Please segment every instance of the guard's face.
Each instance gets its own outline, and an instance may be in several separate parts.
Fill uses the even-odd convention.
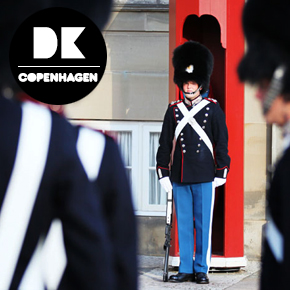
[[[183,90],[185,93],[189,93],[194,92],[198,89],[199,86],[198,85],[195,81],[189,81],[183,84]]]
[[[278,96],[273,102],[270,109],[269,110],[265,116],[266,122],[269,124],[275,124],[279,126],[284,126],[289,119],[289,110],[290,104],[284,101],[285,100],[281,97],[283,96]]]

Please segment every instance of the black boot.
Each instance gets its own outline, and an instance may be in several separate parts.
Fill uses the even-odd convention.
[[[206,273],[198,272],[200,273],[196,273],[196,283],[199,284],[209,284],[209,279]]]
[[[171,275],[169,279],[169,282],[179,282],[194,281],[194,274],[180,273],[179,273],[175,275]]]

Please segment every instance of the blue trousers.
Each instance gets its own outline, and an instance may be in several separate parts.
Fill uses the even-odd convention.
[[[180,260],[179,273],[196,273],[200,272],[207,273],[210,267],[211,253],[212,220],[215,194],[215,188],[212,182],[207,183],[191,184],[173,183],[173,194],[177,219]],[[194,220],[195,218],[196,240],[196,248],[195,259],[193,262],[194,246]]]

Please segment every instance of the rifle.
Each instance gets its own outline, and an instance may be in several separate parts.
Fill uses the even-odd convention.
[[[169,254],[171,237],[172,219],[172,205],[173,207],[172,198],[173,194],[171,189],[171,191],[167,192],[167,200],[166,217],[165,236],[165,240],[164,247],[163,247],[165,251],[164,270],[163,271],[163,280],[164,282],[168,282],[168,266]]]

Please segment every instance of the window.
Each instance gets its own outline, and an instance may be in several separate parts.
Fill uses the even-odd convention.
[[[161,123],[151,123],[149,124],[143,124],[142,129],[142,141],[144,145],[142,167],[143,182],[142,193],[143,200],[142,201],[142,209],[146,211],[151,211],[157,213],[158,211],[165,212],[166,208],[166,193],[160,185],[157,178],[156,169],[156,156],[157,150],[159,146],[159,140],[161,129]]]
[[[105,133],[106,133],[115,139],[119,146],[126,170],[128,178],[131,183],[131,188],[132,186],[132,132],[130,131],[107,131],[106,129]]]
[[[150,187],[149,194],[149,205],[156,204],[154,205],[163,204],[167,201],[163,201],[164,198],[160,189],[160,185],[157,179],[158,179],[156,173],[155,158],[158,147],[159,141],[160,133],[154,133],[150,132],[149,135],[149,169],[148,167],[149,173],[149,183]]]
[[[101,130],[114,138],[119,145],[120,150],[124,163],[129,181],[130,181],[131,185],[135,210],[137,215],[149,215],[164,216],[166,209],[166,193],[159,184],[156,172],[156,154],[159,144],[159,140],[162,124],[158,122],[129,122],[107,121],[72,121],[72,123],[82,124],[95,129]]]

